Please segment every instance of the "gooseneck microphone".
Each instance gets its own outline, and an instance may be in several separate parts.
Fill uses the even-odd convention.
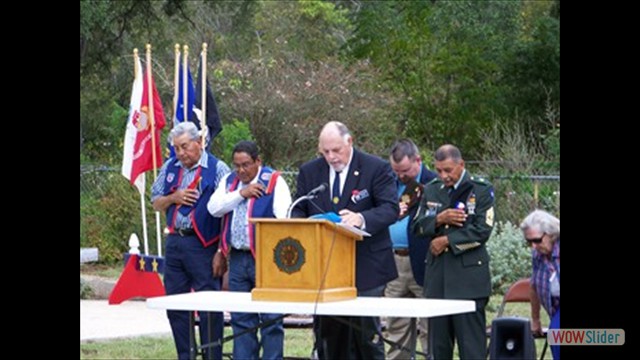
[[[322,184],[311,190],[306,196],[314,196],[320,193],[325,191],[328,187],[328,184],[326,183],[322,183]]]
[[[291,218],[291,213],[293,209],[297,204],[303,200],[309,200],[313,199],[316,195],[322,192],[323,192],[329,187],[327,183],[325,182],[310,191],[305,195],[295,200],[290,206],[287,212],[287,218]],[[318,205],[313,204],[316,206]]]

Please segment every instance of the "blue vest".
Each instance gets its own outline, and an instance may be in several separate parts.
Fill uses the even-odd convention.
[[[258,182],[265,186],[266,190],[265,194],[259,198],[252,197],[248,200],[247,211],[248,217],[276,218],[273,212],[274,193],[275,185],[280,174],[281,173],[263,165],[258,177]],[[234,212],[232,210],[223,216],[222,249],[225,255],[230,251],[229,246],[230,242],[232,217]],[[239,179],[235,170],[227,178],[226,185],[228,193],[234,191],[238,188]],[[255,258],[255,224],[248,225],[250,247],[252,254]]]
[[[191,211],[191,224],[203,246],[207,247],[219,240],[220,230],[220,218],[214,217],[207,211],[207,203],[217,186],[216,180],[217,165],[218,159],[208,152],[208,168],[200,167],[200,172],[201,179],[199,187],[201,189],[200,196]],[[165,191],[163,195],[168,195],[177,190],[181,182],[183,170],[179,165],[176,165],[176,158],[173,157],[168,160],[169,164],[167,168],[164,187]],[[173,234],[177,205],[172,203],[166,210],[166,215],[168,227]]]

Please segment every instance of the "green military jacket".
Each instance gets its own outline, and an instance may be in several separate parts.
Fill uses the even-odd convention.
[[[489,256],[485,245],[491,234],[494,223],[494,194],[492,184],[482,178],[472,176],[466,171],[462,180],[457,188],[450,193],[438,177],[426,185],[419,209],[412,221],[412,231],[417,235],[432,238],[443,235],[447,235],[449,242],[448,248],[437,257],[427,251],[424,290],[425,296],[431,298],[458,299],[473,299],[487,297],[491,295],[491,282],[489,266]],[[464,209],[468,216],[462,227],[443,225],[436,227],[436,215],[444,210],[455,207]]]

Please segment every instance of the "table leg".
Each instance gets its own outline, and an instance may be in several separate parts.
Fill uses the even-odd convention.
[[[410,357],[411,360],[415,360],[416,356],[417,336],[417,318],[413,317],[411,318],[410,319],[410,326],[409,330],[410,332],[410,346],[411,350]]]
[[[195,326],[194,311],[189,311],[189,332],[190,354],[190,359],[195,360],[197,355],[196,345],[195,338]]]

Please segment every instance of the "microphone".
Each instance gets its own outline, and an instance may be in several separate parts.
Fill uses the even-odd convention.
[[[328,184],[326,183],[322,183],[322,184],[311,190],[307,195],[308,196],[314,196],[318,194],[319,193],[323,192],[328,188]]]
[[[304,200],[310,200],[314,198],[317,194],[322,192],[326,190],[328,188],[328,184],[326,183],[322,183],[322,184],[313,189],[306,195],[302,196],[294,201],[289,207],[286,217],[291,219],[291,214],[294,207],[300,202]],[[314,205],[317,207],[317,205],[313,204]]]

